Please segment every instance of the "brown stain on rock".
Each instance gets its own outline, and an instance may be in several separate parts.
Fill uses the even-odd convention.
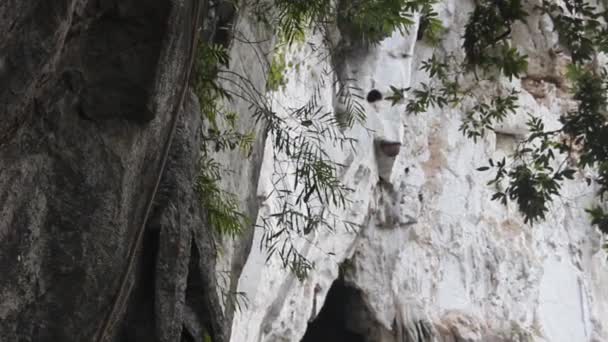
[[[500,223],[499,228],[501,232],[501,233],[507,237],[512,238],[518,236],[522,231],[522,225],[516,221],[512,219],[506,219]]]
[[[555,95],[560,98],[570,99],[571,97],[572,82],[567,78],[568,66],[572,64],[571,58],[561,53],[554,52],[550,52],[551,62],[550,68],[546,73],[540,74],[529,74],[522,78],[522,87],[532,95],[540,104],[549,105],[547,95],[551,92],[552,88],[555,89]]]
[[[432,132],[429,137],[427,146],[430,154],[429,159],[422,163],[422,168],[427,178],[427,182],[435,188],[439,187],[440,182],[436,181],[437,176],[442,167],[443,167],[448,163],[443,151],[445,149],[446,143],[443,137],[443,130],[440,126],[440,122],[435,122],[432,128]]]

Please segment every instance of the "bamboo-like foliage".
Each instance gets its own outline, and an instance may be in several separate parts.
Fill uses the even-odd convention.
[[[552,200],[559,194],[563,182],[584,173],[588,183],[599,187],[597,204],[588,210],[595,225],[608,234],[608,215],[604,211],[603,196],[608,190],[607,72],[597,64],[597,53],[608,52],[608,15],[583,0],[566,0],[562,6],[546,1],[532,9],[552,18],[564,50],[572,59],[568,76],[578,108],[561,116],[561,129],[548,131],[542,121],[532,113],[528,122],[529,134],[520,141],[514,153],[499,160],[489,160],[488,165],[479,167],[479,171],[495,170],[495,176],[488,184],[496,189],[492,199],[502,203],[515,202],[526,222],[533,224],[545,218]],[[342,182],[339,176],[342,165],[333,160],[327,148],[354,148],[355,142],[346,135],[348,128],[365,122],[365,114],[352,89],[339,84],[338,97],[346,109],[343,113],[335,113],[319,104],[321,83],[303,107],[289,109],[283,116],[276,113],[264,91],[257,90],[245,76],[232,74],[239,80],[240,91],[229,93],[216,86],[215,79],[222,79],[222,73],[233,73],[228,70],[211,69],[211,77],[202,76],[197,83],[204,85],[201,99],[219,100],[237,97],[249,103],[258,123],[262,123],[272,140],[274,165],[273,190],[275,202],[270,213],[262,218],[260,226],[264,231],[261,244],[268,252],[268,258],[277,255],[301,280],[313,266],[297,243],[319,229],[332,230],[349,224],[338,219],[340,211],[348,209],[350,190]],[[427,113],[436,108],[460,107],[465,114],[459,131],[476,142],[481,141],[498,123],[519,110],[517,91],[499,86],[499,78],[518,79],[527,72],[527,59],[511,41],[512,24],[528,18],[522,0],[478,0],[465,26],[462,51],[443,56],[439,51],[421,64],[421,70],[429,74],[431,80],[403,89],[392,87],[392,94],[385,97],[394,104],[405,103],[406,112],[413,114]],[[252,0],[249,5],[259,20],[274,27],[280,42],[286,46],[306,42],[306,31],[330,35],[329,28],[338,28],[345,44],[374,45],[396,30],[408,31],[414,23],[415,13],[419,14],[419,38],[432,45],[441,42],[443,29],[434,8],[435,0],[342,0],[335,2],[327,0],[278,0],[272,1]],[[247,135],[234,132],[233,138],[215,127],[216,131],[208,137],[219,150],[241,146]],[[270,69],[273,82],[270,91],[280,91],[286,81],[280,73],[288,67],[284,62]],[[212,49],[206,53],[219,65],[227,61],[221,52]],[[218,107],[208,107],[207,117],[211,122],[217,117]],[[227,221],[242,219],[236,215],[224,215],[221,224],[231,227]],[[233,213],[237,209],[226,200],[223,206]],[[220,173],[207,172],[207,178],[212,179]],[[328,56],[334,57],[340,51],[329,51]]]
[[[597,54],[608,52],[608,13],[583,0],[566,0],[561,5],[551,1],[544,1],[533,10],[551,17],[562,46],[563,53],[569,55],[572,61],[568,68],[567,81],[571,86],[571,93],[578,106],[560,117],[561,128],[548,131],[541,119],[530,112],[527,124],[530,133],[520,141],[514,153],[499,160],[489,160],[488,165],[479,167],[479,171],[495,170],[495,176],[488,184],[496,189],[492,198],[506,205],[510,201],[515,201],[526,222],[531,224],[544,220],[555,197],[559,196],[563,183],[577,176],[598,187],[597,204],[588,209],[594,224],[604,233],[608,233],[608,216],[603,209],[605,205],[603,196],[608,190],[608,130],[607,111],[608,71],[597,63]],[[464,58],[460,60],[453,55],[441,57],[437,55],[422,63],[421,69],[431,75],[431,81],[410,89],[393,89],[394,102],[405,101],[405,91],[411,95],[407,102],[408,111],[415,114],[427,112],[433,107],[459,106],[468,103],[460,130],[468,137],[477,142],[508,116],[520,110],[517,100],[518,93],[512,89],[498,89],[493,96],[479,90],[481,85],[487,88],[501,77],[518,78],[527,72],[527,56],[521,55],[510,40],[511,26],[517,21],[526,21],[528,14],[523,9],[522,0],[478,1],[466,25],[463,40]],[[467,80],[475,86],[463,87]],[[469,70],[464,75],[460,70]]]

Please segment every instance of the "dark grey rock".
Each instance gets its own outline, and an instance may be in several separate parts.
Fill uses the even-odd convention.
[[[197,102],[189,95],[184,105],[161,186],[132,274],[124,277],[130,249],[141,225],[160,170],[164,147],[170,134],[172,118],[180,98],[180,90],[186,79],[194,22],[193,12],[195,0],[55,0],[51,1],[7,0],[0,3],[0,202],[0,341],[92,341],[110,312],[124,278],[131,289],[125,308],[111,318],[109,335],[113,341],[157,341],[202,340],[203,334],[210,334],[216,342],[224,341],[229,321],[224,320],[215,286],[215,247],[199,201],[192,187],[197,165],[200,120]]]

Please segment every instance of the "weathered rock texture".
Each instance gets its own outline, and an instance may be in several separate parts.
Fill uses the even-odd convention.
[[[187,87],[198,14],[209,20],[209,3],[200,0],[99,0],[8,1],[0,3],[0,341],[100,341],[100,335],[107,341],[203,341],[207,334],[215,341],[225,341],[230,327],[224,315],[215,277],[216,248],[197,195],[193,189],[198,166],[201,123],[199,105]],[[241,168],[250,168],[256,185],[261,150],[257,142],[254,157],[241,163]],[[160,171],[164,171],[158,192],[154,194]],[[148,224],[138,245],[139,234],[146,218]],[[171,146],[165,166],[163,162],[167,146]],[[204,39],[216,39],[213,32]],[[148,204],[154,204],[148,216]]]
[[[498,85],[487,84],[487,93],[513,86],[520,92],[520,111],[479,143],[464,138],[458,130],[463,113],[458,110],[435,110],[416,116],[407,116],[403,107],[363,102],[368,115],[366,125],[374,130],[373,134],[358,125],[347,134],[358,139],[356,150],[332,151],[334,159],[347,165],[342,171],[344,183],[355,189],[352,205],[340,217],[361,227],[351,232],[337,226],[334,232],[317,231],[296,242],[303,254],[316,265],[306,280],[300,282],[284,268],[276,255],[266,264],[264,251],[252,250],[239,283],[239,290],[248,294],[249,306],[235,318],[231,341],[486,341],[608,341],[608,268],[600,234],[590,225],[584,211],[595,191],[580,181],[563,188],[563,198],[556,200],[546,221],[533,227],[524,224],[516,208],[489,201],[492,191],[485,184],[491,176],[474,170],[492,157],[501,157],[511,150],[519,137],[525,133],[526,112],[538,114],[551,126],[557,125],[557,117],[572,105],[562,88],[564,57],[556,53],[557,38],[549,18],[535,13],[532,0],[526,9],[531,15],[527,24],[516,23],[512,38],[530,58],[529,74],[521,81],[501,80]],[[286,58],[299,67],[288,70],[286,88],[272,95],[279,113],[288,108],[298,108],[312,96],[316,85],[320,86],[318,103],[329,111],[337,109],[332,79],[352,80],[363,99],[373,88],[387,95],[391,84],[400,87],[415,86],[428,77],[419,70],[420,62],[435,52],[461,54],[463,27],[474,3],[466,0],[443,0],[438,9],[448,31],[437,49],[418,39],[416,29],[406,35],[396,32],[377,46],[345,57],[337,70],[306,45],[295,47]],[[269,195],[272,161],[265,159],[260,186],[260,195]],[[401,142],[399,154],[392,159],[377,148],[380,141]],[[272,196],[260,210],[260,219],[272,211]],[[322,51],[322,39],[313,38]]]

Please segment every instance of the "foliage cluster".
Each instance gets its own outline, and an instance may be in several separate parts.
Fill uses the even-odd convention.
[[[229,57],[225,47],[207,42],[199,39],[190,83],[200,104],[201,115],[204,120],[206,129],[202,133],[200,151],[200,158],[198,162],[198,173],[194,186],[206,213],[207,222],[219,237],[237,238],[246,227],[251,224],[250,220],[242,211],[242,205],[235,194],[222,188],[221,181],[226,174],[232,172],[214,158],[214,153],[226,151],[240,151],[245,157],[250,155],[254,138],[253,133],[243,133],[237,130],[237,114],[225,110],[222,103],[233,99],[233,95],[223,87],[219,81],[221,72],[228,68]],[[243,293],[230,290],[230,282],[228,278],[219,272],[218,287],[222,295],[223,306],[234,305],[237,311],[248,305],[247,298]],[[205,335],[205,340],[211,341],[210,335]]]
[[[302,106],[292,110],[284,117],[279,116],[274,112],[260,108],[255,114],[256,119],[264,122],[273,145],[274,179],[272,192],[274,199],[273,211],[262,218],[261,227],[263,229],[262,246],[267,249],[269,258],[276,254],[281,258],[284,267],[288,267],[299,279],[303,279],[313,266],[304,254],[300,252],[296,246],[298,239],[320,229],[326,229],[332,231],[338,227],[349,224],[339,221],[333,210],[347,207],[349,189],[339,180],[338,171],[341,166],[332,159],[326,147],[333,146],[343,149],[348,145],[352,146],[353,140],[347,137],[340,128],[332,111],[323,108],[318,102],[320,95],[318,87],[314,95]]]
[[[240,149],[244,154],[248,154],[253,140],[253,135],[240,133],[236,129],[236,114],[227,112],[222,108],[220,100],[231,100],[231,95],[217,82],[217,76],[221,67],[227,67],[229,58],[225,48],[219,45],[213,45],[200,41],[198,47],[191,83],[198,98],[201,109],[201,114],[206,121],[209,127],[203,134],[199,165],[199,172],[195,184],[195,188],[206,211],[209,224],[221,235],[234,237],[238,235],[249,221],[241,212],[240,205],[235,195],[222,189],[219,183],[223,174],[226,172],[220,163],[213,159],[211,152]]]
[[[548,131],[541,119],[529,113],[528,134],[518,145],[513,154],[500,160],[490,160],[487,166],[480,167],[478,171],[495,170],[495,177],[488,183],[497,189],[492,198],[506,205],[508,201],[514,201],[527,222],[532,224],[544,219],[554,198],[559,195],[564,181],[574,179],[577,174],[585,175],[588,184],[594,184],[599,188],[597,205],[589,209],[592,220],[604,233],[608,233],[608,216],[603,209],[604,205],[603,197],[608,190],[608,124],[606,115],[608,82],[606,70],[596,62],[598,53],[607,52],[607,13],[582,0],[567,0],[561,5],[551,1],[543,1],[542,6],[536,6],[534,10],[551,17],[564,49],[571,57],[568,75],[573,97],[578,107],[560,116],[561,128]],[[414,89],[393,89],[393,104],[405,100],[405,91],[411,96],[407,101],[407,110],[411,113],[424,113],[430,108],[461,105],[468,99],[472,104],[466,112],[461,127],[462,133],[476,141],[483,137],[508,116],[520,110],[516,91],[512,89],[500,90],[488,98],[483,98],[475,91],[479,85],[488,86],[501,77],[518,78],[525,74],[527,67],[527,56],[520,54],[510,41],[511,27],[516,21],[525,21],[528,15],[520,0],[505,0],[495,1],[483,0],[478,2],[466,25],[463,40],[464,58],[460,61],[452,55],[442,57],[434,56],[421,64],[421,69],[429,74],[431,81],[421,83]],[[476,84],[468,88],[461,86],[467,78]],[[458,70],[469,70],[471,74],[462,74]]]
[[[528,14],[523,10],[521,0],[499,0],[497,1],[481,1],[470,15],[465,28],[463,48],[465,53],[465,65],[470,68],[481,68],[485,70],[489,68],[496,68],[510,78],[518,76],[527,66],[526,57],[520,55],[515,48],[511,47],[507,39],[511,33],[511,26],[516,21],[523,21]]]
[[[497,184],[504,178],[507,184],[504,191],[497,191],[493,198],[504,201],[507,197],[516,201],[527,222],[533,223],[544,218],[549,209],[548,205],[559,192],[564,181],[568,179],[573,179],[577,171],[583,172],[588,170],[596,174],[588,179],[589,185],[593,182],[599,186],[598,203],[603,202],[603,196],[608,189],[602,171],[608,159],[606,140],[607,129],[606,114],[607,97],[606,72],[603,68],[598,68],[590,62],[598,52],[605,49],[602,39],[598,39],[596,33],[606,29],[606,22],[599,21],[600,15],[595,7],[581,1],[565,1],[563,8],[545,3],[539,10],[552,16],[559,36],[572,58],[569,75],[573,97],[577,104],[577,108],[561,116],[562,128],[555,130],[547,131],[539,118],[531,116],[528,125],[530,133],[513,155],[514,165],[507,171],[504,164],[498,165],[495,179],[491,184]],[[594,224],[602,222],[603,214],[599,205],[590,210]]]
[[[274,55],[270,65],[268,74],[267,79],[267,90],[272,91],[276,91],[285,86],[286,85],[285,72],[287,67],[287,63],[285,57],[285,52],[279,51]]]
[[[364,0],[357,0],[351,1],[341,0],[338,6],[337,24],[341,31],[349,37],[357,42],[372,43],[377,43],[397,30],[405,33],[415,22],[413,16],[414,12],[418,12],[423,9],[430,9],[429,1],[416,0],[412,1],[394,0],[380,0],[376,1]],[[433,19],[429,15],[428,19]]]
[[[550,1],[543,0],[541,10],[545,13],[550,16],[559,35],[560,41],[569,52],[574,64],[579,64],[590,60],[599,52],[608,53],[608,28],[606,24],[608,17],[607,11],[600,11],[588,2],[583,0],[573,0],[565,1],[562,6]]]
[[[420,20],[418,29],[417,40],[422,40],[420,39],[426,38],[432,45],[436,45],[440,42],[445,31],[442,22],[438,17],[438,13],[433,9],[433,5],[436,1],[428,2],[424,3],[420,10]]]
[[[413,13],[420,13],[423,18],[422,22],[430,40],[436,41],[442,29],[441,23],[432,7],[438,0],[310,0],[306,1],[280,0],[269,1],[261,0],[253,0],[251,4],[254,9],[254,14],[259,20],[276,29],[279,36],[289,44],[302,39],[306,31],[324,30],[330,27],[338,27],[342,33],[350,40],[359,44],[376,44],[396,30],[407,32],[415,22],[413,17]]]
[[[344,143],[348,140],[337,127],[333,112],[323,112],[318,102],[318,92],[303,107],[290,109],[286,116],[280,116],[271,106],[267,95],[262,93],[245,77],[226,69],[228,62],[227,55],[223,47],[201,44],[195,67],[193,85],[200,102],[202,114],[209,124],[209,128],[203,136],[203,145],[201,149],[201,166],[196,186],[209,217],[210,224],[223,236],[236,237],[248,221],[240,212],[236,196],[221,189],[219,185],[222,175],[229,171],[212,158],[211,152],[239,149],[247,151],[251,146],[252,136],[235,131],[236,115],[222,110],[221,101],[230,101],[236,97],[250,104],[257,125],[261,123],[273,142],[276,184],[274,184],[278,210],[261,219],[264,233],[263,247],[267,249],[269,258],[275,254],[279,255],[285,267],[290,268],[301,280],[312,266],[305,256],[297,250],[293,240],[323,226],[332,230],[336,222],[329,222],[325,205],[345,206],[347,190],[337,178],[337,166],[328,155],[325,147]],[[285,53],[278,53],[269,71],[268,90],[276,90],[284,85]],[[228,73],[238,80],[238,93],[223,88],[219,82],[228,80],[222,73]],[[294,177],[294,187],[290,188],[282,185],[289,177]],[[287,172],[286,167],[294,167],[294,172]]]

